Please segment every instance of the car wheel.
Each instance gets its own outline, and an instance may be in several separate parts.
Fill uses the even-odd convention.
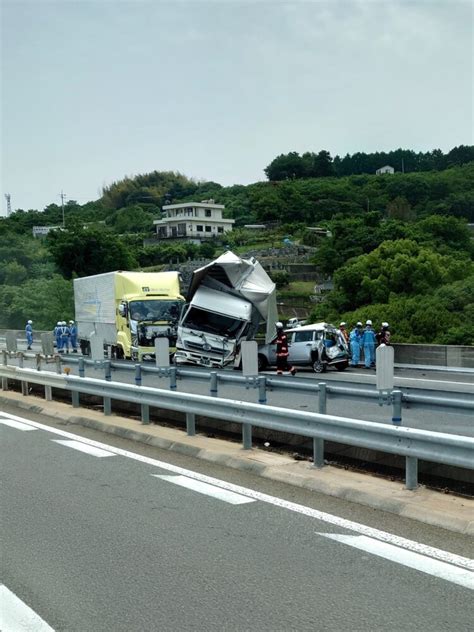
[[[258,370],[261,371],[265,370],[267,368],[268,364],[267,358],[261,354],[259,354],[258,357]]]
[[[348,366],[348,362],[343,362],[336,364],[335,367],[337,370],[338,371],[344,371]]]
[[[316,358],[313,363],[313,369],[315,373],[322,373],[326,372],[327,367],[326,363],[323,362]]]

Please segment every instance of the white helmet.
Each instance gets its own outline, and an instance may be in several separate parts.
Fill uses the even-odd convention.
[[[372,325],[372,321],[371,320],[367,320],[366,323],[366,325],[370,325],[370,326]]]
[[[361,327],[363,326],[362,322],[358,321],[356,324],[357,327]]]
[[[346,325],[346,323],[345,322],[341,322],[340,325],[340,327],[345,327]]]
[[[276,330],[277,329],[283,329],[283,323],[279,321],[275,323]]]
[[[62,321],[61,324],[63,326],[67,325],[66,324],[66,321]]]
[[[32,320],[28,320],[27,323],[27,324],[31,324],[29,325],[33,324],[33,321]]]
[[[389,327],[389,323],[385,322],[382,322],[382,326],[383,328],[387,328]]]
[[[62,322],[61,324],[61,321],[58,321],[57,324],[57,326],[61,326]]]
[[[75,321],[71,320],[70,319],[69,324],[74,324],[74,322]]]

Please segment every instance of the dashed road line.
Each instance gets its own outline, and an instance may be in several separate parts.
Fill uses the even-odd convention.
[[[255,502],[255,499],[230,491],[194,479],[187,476],[177,475],[152,475],[155,477],[194,491],[206,495],[210,496],[234,505],[245,504]]]

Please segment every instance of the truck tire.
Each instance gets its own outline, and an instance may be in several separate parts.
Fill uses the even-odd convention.
[[[267,358],[263,355],[262,354],[258,354],[258,370],[261,371],[265,370],[267,368],[268,364]]]
[[[341,362],[336,364],[335,367],[337,370],[338,371],[344,371],[348,366],[349,364],[346,360],[345,362]]]

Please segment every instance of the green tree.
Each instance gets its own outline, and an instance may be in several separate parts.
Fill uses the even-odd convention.
[[[110,231],[94,228],[86,229],[71,231],[54,231],[48,235],[47,244],[54,260],[58,268],[67,279],[71,279],[75,275],[81,277],[120,269],[124,270],[133,269],[137,263],[135,256],[122,240]]]

